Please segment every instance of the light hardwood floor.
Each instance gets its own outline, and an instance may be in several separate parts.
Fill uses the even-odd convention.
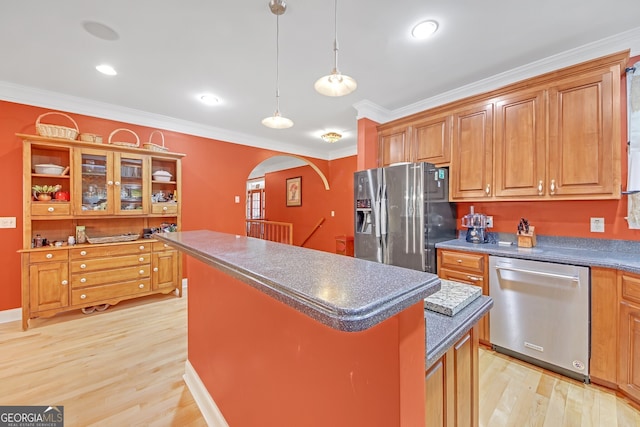
[[[50,319],[36,319],[28,331],[20,331],[20,322],[0,324],[0,405],[64,405],[66,426],[202,426],[206,425],[190,393],[182,379],[186,357],[186,298],[156,297],[126,301],[103,312],[86,315],[77,312],[63,314]],[[480,349],[480,423],[481,427],[526,426],[557,427],[567,426],[640,427],[640,412],[608,390],[592,385],[586,385],[523,363],[486,349]]]

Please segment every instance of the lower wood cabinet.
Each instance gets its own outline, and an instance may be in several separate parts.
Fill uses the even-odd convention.
[[[636,401],[640,401],[640,275],[633,275],[622,273],[619,278],[621,294],[619,312],[619,329],[618,333],[619,339],[618,382],[620,390]]]
[[[178,251],[161,242],[150,240],[128,242],[26,250],[22,252],[23,273],[22,306],[22,326],[25,331],[28,327],[29,319],[39,317],[50,317],[60,312],[107,304],[115,304],[123,300],[155,293],[169,293],[175,291],[181,296],[180,273],[180,260]]]
[[[478,402],[479,398],[478,345],[478,328],[476,325],[426,371],[425,380],[426,403],[425,401],[426,421],[425,425],[429,427],[449,427],[470,426],[475,427],[479,425],[479,413]]]

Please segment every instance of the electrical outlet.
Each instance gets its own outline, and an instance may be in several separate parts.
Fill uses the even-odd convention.
[[[335,211],[331,211],[331,217],[335,217]]]
[[[235,196],[235,197],[234,199],[235,203],[240,203],[240,196]]]
[[[593,232],[604,232],[605,230],[605,219],[603,218],[591,217],[590,220],[590,231]]]
[[[16,228],[16,217],[0,217],[0,228]]]
[[[487,216],[486,219],[486,227],[489,228],[493,228],[493,216]]]

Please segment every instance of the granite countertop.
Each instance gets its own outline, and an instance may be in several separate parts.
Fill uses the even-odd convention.
[[[495,243],[477,244],[469,243],[462,237],[458,239],[437,243],[435,248],[458,250],[532,260],[553,262],[592,267],[600,267],[616,269],[640,274],[640,242],[616,240],[576,238],[565,238],[546,236],[537,236],[537,246],[530,248],[521,248],[514,244],[510,246],[505,246]]]
[[[441,357],[481,319],[493,306],[493,299],[487,296],[480,296],[460,311],[455,316],[449,316],[428,310],[425,310],[426,329],[426,346],[425,369],[428,369]]]
[[[236,235],[204,230],[155,234],[154,236],[189,255],[230,275],[332,328],[343,331],[363,331],[417,303],[422,303],[424,298],[440,289],[440,281],[436,275],[325,252]]]

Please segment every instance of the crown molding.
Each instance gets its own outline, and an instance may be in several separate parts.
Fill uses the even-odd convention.
[[[490,77],[391,111],[370,101],[362,101],[353,105],[358,111],[358,118],[367,117],[381,124],[436,107],[447,103],[496,89],[523,80],[613,53],[627,49],[631,49],[631,57],[640,53],[640,27],[634,29],[545,58],[504,72]],[[380,113],[385,111],[387,112],[386,116]]]
[[[224,129],[134,109],[41,89],[19,85],[4,81],[0,81],[0,100],[101,118],[182,133],[231,143],[321,159],[329,160],[325,150],[305,149],[299,146],[283,143],[279,141],[261,138],[239,132],[235,132]]]

